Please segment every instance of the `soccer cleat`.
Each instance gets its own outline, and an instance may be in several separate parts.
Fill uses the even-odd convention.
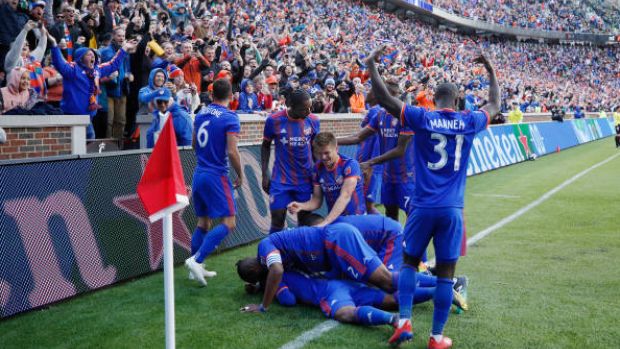
[[[466,301],[462,295],[460,293],[453,289],[453,293],[452,304],[454,304],[457,308],[457,313],[461,313],[468,310],[468,305]]]
[[[460,276],[462,277],[458,277],[454,278],[454,290],[462,297],[465,307],[461,307],[455,303],[453,300],[453,304],[457,305],[457,314],[460,314],[468,310],[467,304],[466,299],[467,301],[467,290],[468,278],[464,276]]]
[[[389,339],[389,343],[392,347],[396,347],[402,343],[402,342],[409,341],[413,338],[413,335],[411,325],[411,321],[407,319],[402,327],[397,327],[393,336]]]
[[[194,280],[197,280],[202,286],[206,286],[208,284],[207,283],[204,277],[203,272],[204,270],[201,264],[196,262],[193,256],[187,259],[186,259],[185,263],[186,267],[190,270],[191,274],[193,274]]]
[[[209,278],[217,276],[217,273],[214,271],[210,271],[203,269],[203,273],[204,277]],[[194,280],[194,277],[191,271],[189,273],[189,280]]]
[[[452,345],[452,341],[449,337],[443,336],[441,342],[437,342],[432,336],[429,340],[428,349],[443,349],[450,348]]]

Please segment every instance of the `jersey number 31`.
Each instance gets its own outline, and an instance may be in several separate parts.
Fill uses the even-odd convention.
[[[432,133],[430,139],[439,140],[439,143],[434,147],[434,151],[440,154],[441,157],[439,161],[435,163],[428,162],[427,165],[430,170],[441,170],[447,164],[448,158],[448,154],[445,148],[447,144],[447,138],[445,135],[437,133]],[[455,154],[454,171],[459,171],[460,167],[462,145],[464,136],[459,134],[455,136],[456,142]]]

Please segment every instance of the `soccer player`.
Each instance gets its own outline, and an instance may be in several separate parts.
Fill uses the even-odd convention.
[[[366,244],[358,230],[349,224],[339,223],[323,227],[302,227],[283,231],[272,234],[259,243],[257,257],[250,257],[238,262],[238,271],[241,278],[249,283],[255,284],[264,281],[265,289],[263,301],[260,305],[252,304],[245,307],[245,311],[252,312],[263,312],[267,311],[276,293],[285,269],[295,269],[310,273],[334,270],[340,274],[345,274],[348,278],[370,284],[388,292],[394,291],[394,284],[393,275],[385,267],[372,249]]]
[[[288,211],[294,214],[303,211],[312,211],[320,208],[325,197],[329,212],[327,216],[318,226],[324,226],[330,223],[342,215],[361,215],[365,213],[363,186],[359,165],[356,160],[348,158],[338,153],[338,146],[335,136],[329,132],[320,132],[313,143],[315,152],[320,160],[316,163],[313,174],[313,182],[314,186],[312,198],[305,202],[291,202],[288,206]]]
[[[375,207],[382,181],[383,166],[380,164],[372,167],[372,171],[368,170],[366,174],[363,174],[364,184],[364,194],[367,214],[379,214]],[[376,133],[358,144],[356,155],[356,159],[360,164],[380,155],[379,137]],[[365,100],[371,107],[361,123],[361,129],[364,129],[367,124],[371,121],[382,108],[377,104],[372,91],[369,91]]]
[[[475,134],[486,128],[491,120],[491,115],[496,116],[500,107],[499,86],[493,66],[487,57],[482,54],[473,61],[484,64],[489,76],[489,102],[478,112],[455,112],[458,101],[458,89],[453,83],[443,83],[437,87],[435,95],[436,110],[432,111],[406,105],[390,95],[381,79],[376,66],[384,47],[372,52],[367,62],[375,95],[380,104],[390,113],[400,116],[402,125],[410,128],[416,133],[414,160],[416,179],[412,211],[405,227],[405,249],[404,264],[399,277],[399,298],[400,318],[398,326],[389,343],[397,345],[412,338],[411,319],[412,298],[415,291],[417,274],[415,269],[431,238],[435,247],[438,277],[434,301],[433,323],[428,349],[450,348],[453,342],[442,334],[448,317],[451,303],[454,271],[460,253],[463,230],[463,210],[467,165]]]
[[[271,220],[270,234],[284,229],[287,205],[294,201],[304,202],[310,200],[313,191],[312,186],[312,173],[313,159],[311,146],[315,137],[320,131],[320,126],[318,118],[310,112],[312,107],[312,101],[308,92],[302,89],[296,89],[289,94],[287,101],[288,109],[271,114],[265,121],[264,138],[261,149],[262,187],[269,196]],[[270,158],[272,142],[275,142],[275,157],[271,177],[268,170]],[[309,212],[298,212],[298,220],[302,220]]]
[[[387,216],[397,221],[399,220],[399,208],[408,213],[415,180],[413,161],[413,145],[411,141],[413,133],[409,128],[403,126],[398,118],[381,107],[376,113],[369,113],[370,117],[365,127],[356,134],[338,139],[338,145],[346,145],[359,144],[378,133],[379,139],[379,146],[381,155],[373,158],[364,163],[360,164],[361,170],[367,173],[365,169],[383,163],[383,175],[381,187],[381,200],[385,207]],[[388,90],[393,99],[400,95],[400,89],[397,84],[387,83]]]
[[[193,181],[193,195],[195,212],[198,219],[197,226],[191,241],[191,252],[192,256],[184,262],[194,279],[206,286],[205,276],[215,276],[213,272],[206,272],[202,265],[204,260],[235,227],[236,207],[233,190],[241,186],[243,179],[239,152],[237,147],[240,128],[239,116],[227,108],[232,98],[232,85],[225,79],[218,79],[213,84],[213,103],[202,109],[196,117],[192,145],[195,150],[197,158],[197,163]],[[238,175],[233,185],[228,177],[228,162]],[[222,222],[209,232],[212,218],[222,218]]]

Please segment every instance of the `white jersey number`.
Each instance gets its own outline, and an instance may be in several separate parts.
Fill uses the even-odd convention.
[[[447,138],[445,135],[437,133],[432,133],[430,139],[439,140],[439,143],[434,147],[434,151],[438,153],[441,157],[439,161],[435,163],[428,162],[427,165],[430,170],[439,170],[443,168],[447,164],[448,158],[448,154],[445,148],[447,144]],[[455,156],[454,171],[458,171],[460,169],[461,153],[464,135],[456,135],[456,140],[457,142],[455,150]]]
[[[209,123],[209,121],[207,121],[202,124],[196,136],[197,140],[198,143],[200,147],[205,147],[208,141],[209,136],[206,127]]]

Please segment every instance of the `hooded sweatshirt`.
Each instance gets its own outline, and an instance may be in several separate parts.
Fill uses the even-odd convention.
[[[258,99],[256,93],[248,94],[246,91],[246,87],[250,80],[248,79],[244,79],[241,84],[241,91],[242,91],[239,95],[239,101],[238,112],[245,113],[251,113],[262,110],[261,104],[259,106]],[[252,102],[252,106],[250,106],[250,99]]]
[[[95,50],[88,48],[81,48],[75,51],[74,57],[74,61],[70,63],[66,62],[58,46],[54,46],[51,50],[53,65],[63,77],[63,96],[60,107],[66,113],[72,115],[90,115],[92,119],[98,110],[91,108],[91,97],[94,87],[98,88],[100,78],[107,76],[118,70],[126,54],[125,50],[121,48],[110,62],[99,64],[99,56]],[[89,50],[95,53],[95,63],[93,71],[90,73],[88,68],[82,64],[82,58]]]
[[[31,74],[26,68],[13,68],[7,86],[1,89],[2,99],[2,113],[7,111],[16,107],[20,107],[24,109],[30,109],[37,102],[35,89],[29,88],[20,92],[19,89],[20,81],[23,73]]]
[[[149,76],[148,82],[148,86],[142,87],[139,92],[139,100],[140,104],[137,116],[138,115],[143,115],[153,113],[156,109],[153,100],[157,94],[156,95],[156,91],[160,88],[156,88],[153,84],[154,75],[158,72],[163,72],[165,76],[164,84],[168,82],[168,75],[165,69],[157,68],[152,70]]]
[[[155,116],[152,122],[151,126],[147,132],[147,148],[153,148],[156,142],[156,136],[158,136],[168,117],[172,117],[172,119],[178,146],[186,146],[191,145],[193,132],[193,124],[190,116],[184,108],[175,103],[170,107],[164,115],[159,110],[155,110],[152,114]]]

